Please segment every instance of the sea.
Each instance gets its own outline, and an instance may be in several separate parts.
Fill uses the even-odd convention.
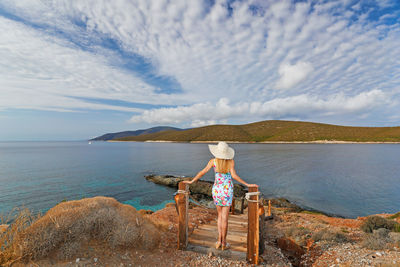
[[[67,141],[65,142],[0,142],[0,215],[6,216],[21,207],[28,208],[35,213],[43,213],[60,202],[96,196],[105,196],[112,197],[123,203],[131,205],[138,209],[149,209],[155,211],[164,207],[166,203],[173,202],[173,195],[176,189],[154,184],[145,179],[145,175],[153,174],[185,176],[192,176],[205,167],[211,156],[207,144],[201,143],[108,142]],[[394,213],[400,211],[400,144],[235,144],[230,144],[235,150],[235,164],[238,175],[246,182],[258,184],[264,198],[285,198],[299,206],[349,218],[380,213]],[[200,179],[213,181],[213,169]]]

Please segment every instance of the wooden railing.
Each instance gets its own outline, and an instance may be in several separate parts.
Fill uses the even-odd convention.
[[[264,250],[263,230],[265,213],[263,205],[259,200],[260,199],[258,195],[253,195],[249,197],[248,206],[248,222],[247,245],[247,250],[246,259],[253,264],[258,264],[260,260],[259,254]],[[178,192],[175,196],[175,201],[177,205],[178,219],[178,249],[186,249],[188,244],[188,219],[189,187],[188,183],[180,182],[178,188]],[[258,187],[249,187],[249,193],[254,192],[258,192]],[[234,201],[231,208],[231,213],[234,214]],[[243,210],[243,199],[242,201],[242,212]]]
[[[175,195],[175,201],[177,205],[178,219],[178,249],[186,249],[188,242],[188,224],[189,194],[189,187],[188,183],[180,182],[178,186],[178,193],[180,189],[181,190],[186,192],[188,193],[179,193]]]
[[[259,195],[251,195],[248,204],[248,223],[247,246],[247,259],[250,263],[255,264],[259,264],[259,240],[260,228],[259,217],[260,213],[259,208]],[[249,193],[258,192],[258,187],[249,187]]]

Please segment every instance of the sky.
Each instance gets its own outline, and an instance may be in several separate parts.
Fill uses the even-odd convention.
[[[0,0],[0,141],[13,140],[85,140],[105,133],[147,128],[160,125],[187,128],[215,124],[241,124],[271,119],[308,121],[353,126],[400,126],[400,0],[355,1],[347,0],[329,1],[243,0],[239,1],[163,0],[82,0],[71,1],[63,0]]]

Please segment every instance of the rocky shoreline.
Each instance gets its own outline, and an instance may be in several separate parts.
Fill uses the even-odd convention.
[[[202,204],[208,207],[214,207],[212,199],[212,188],[213,182],[209,181],[204,181],[200,180],[195,183],[191,184],[189,187],[191,197]],[[322,214],[327,216],[345,218],[339,215],[325,212],[314,209],[307,207],[301,206],[294,203],[285,198],[263,198],[263,203],[266,207],[270,199],[272,206],[283,208],[286,208],[291,211],[296,212],[301,212],[303,211],[318,214]],[[148,181],[158,184],[178,189],[179,182],[184,181],[188,181],[192,179],[192,177],[188,177],[169,175],[146,175],[145,178]],[[238,184],[234,184],[234,195],[235,199],[240,201],[235,202],[235,209],[240,211],[241,207],[241,200],[245,195],[248,191],[244,185]],[[245,209],[247,206],[247,202],[244,198],[243,203]]]
[[[95,197],[59,203],[40,218],[28,214],[21,214],[10,226],[0,221],[0,266],[211,266],[255,266],[243,261],[223,258],[210,254],[205,255],[192,251],[177,250],[177,232],[178,228],[177,215],[174,203],[168,203],[164,208],[157,211],[137,210],[131,206],[123,204],[112,198],[106,197]],[[334,217],[318,212],[306,210],[285,199],[272,199],[272,216],[263,222],[266,230],[263,237],[265,248],[260,256],[262,260],[260,266],[382,266],[392,267],[400,266],[400,212],[393,214],[379,214],[355,219]],[[192,204],[188,206],[189,234],[202,224],[208,224],[217,217],[216,210]],[[210,200],[210,188],[212,184],[206,181],[200,181],[190,186],[191,195],[203,204]],[[147,181],[175,188],[180,181],[190,179],[186,177],[152,175],[146,177]],[[235,197],[242,198],[247,190],[238,184],[235,188]]]
[[[252,141],[224,141],[227,143],[250,144],[400,144],[400,142],[392,141],[351,141],[331,140],[317,140],[313,141],[258,141],[260,142]],[[130,140],[108,140],[105,142],[137,142],[160,143],[217,143],[220,141],[212,141],[214,140],[206,141],[208,140],[202,141],[178,141],[156,140],[136,141]]]

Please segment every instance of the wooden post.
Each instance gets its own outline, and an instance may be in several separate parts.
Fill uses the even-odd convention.
[[[183,193],[179,193],[178,196],[178,220],[178,249],[182,249],[180,250],[186,249],[188,242],[188,206],[189,200],[188,202],[189,197],[188,195]],[[180,190],[189,191],[189,187],[188,183],[180,182],[178,186],[179,191]]]
[[[265,211],[262,199],[259,199],[262,201],[259,204],[258,211],[259,209],[259,255],[264,253],[265,245],[264,235],[265,229]]]
[[[241,197],[241,214],[245,213],[244,212],[244,197]]]
[[[268,216],[271,216],[271,200],[269,200],[268,203]]]
[[[258,264],[259,262],[259,207],[258,203],[259,198],[258,194],[253,196],[249,196],[251,201],[248,201],[248,224],[247,247],[247,260],[252,264]],[[254,187],[249,187],[249,193],[254,192],[258,192],[258,186]],[[256,200],[257,202],[252,202]]]
[[[231,210],[231,214],[234,215],[235,213],[235,198],[233,197],[232,201]]]

